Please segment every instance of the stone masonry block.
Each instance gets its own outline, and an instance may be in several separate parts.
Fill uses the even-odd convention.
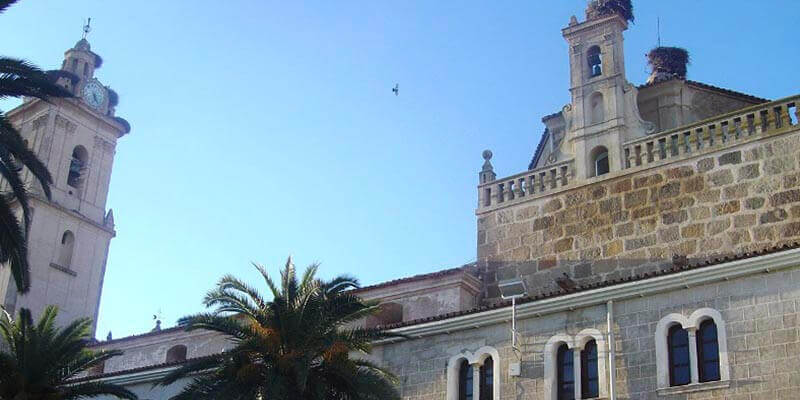
[[[709,157],[709,158],[702,159],[697,162],[697,168],[698,172],[706,172],[714,168],[715,165],[714,158]]]
[[[796,189],[793,189],[782,192],[774,194],[770,197],[771,205],[777,207],[790,203],[800,202],[800,190]]]
[[[721,186],[731,184],[734,180],[733,175],[731,171],[726,169],[727,170],[722,170],[711,173],[708,175],[709,179],[713,186]]]
[[[625,194],[624,199],[625,208],[628,209],[634,208],[643,205],[647,202],[647,189],[637,190],[638,191],[630,192]]]
[[[742,160],[742,156],[741,151],[736,151],[730,152],[719,156],[718,161],[720,166],[731,164],[739,164]]]
[[[752,179],[756,178],[760,176],[760,168],[758,163],[751,164],[745,165],[739,168],[737,177],[741,182],[741,180]]]

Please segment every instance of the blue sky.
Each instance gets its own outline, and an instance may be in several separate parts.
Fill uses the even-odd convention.
[[[105,62],[95,75],[121,95],[117,113],[131,122],[133,131],[118,143],[108,205],[114,209],[118,235],[112,242],[100,312],[98,338],[112,331],[115,337],[147,331],[153,326],[152,315],[160,310],[166,327],[185,314],[202,310],[201,297],[226,272],[256,281],[251,262],[261,262],[276,272],[290,253],[300,267],[319,260],[323,276],[351,273],[367,284],[455,266],[474,260],[476,187],[482,149],[493,149],[495,170],[502,176],[524,171],[543,129],[540,119],[569,102],[567,48],[560,32],[574,13],[582,19],[586,1],[317,1],[295,2],[261,1],[46,1],[24,0],[0,17],[1,53],[25,58],[47,69],[59,67],[64,51],[80,39],[83,18],[92,16],[93,30],[88,39]],[[800,91],[796,27],[800,4],[793,0],[773,0],[758,6],[744,0],[721,2],[692,0],[650,1],[634,1],[636,21],[626,34],[627,79],[639,85],[648,75],[644,54],[656,44],[656,17],[661,18],[663,44],[686,47],[691,53],[690,79],[769,98],[785,97]],[[401,94],[395,98],[390,89],[399,82]]]

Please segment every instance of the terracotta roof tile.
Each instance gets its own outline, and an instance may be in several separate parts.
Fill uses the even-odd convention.
[[[409,277],[398,279],[388,281],[372,285],[362,287],[352,290],[351,293],[359,293],[370,290],[398,285],[433,278],[446,276],[470,270],[474,268],[476,264],[473,262],[459,267],[437,271],[430,273],[416,275]]]
[[[757,257],[763,255],[800,248],[800,242],[792,242],[790,243],[766,248],[751,252],[746,252],[732,255],[712,257],[698,262],[647,273],[640,274],[622,278],[583,285],[579,285],[571,290],[553,291],[519,300],[517,300],[517,304],[523,304],[589,290],[653,278],[725,263],[733,261]],[[511,301],[499,301],[493,304],[481,306],[468,310],[455,312],[383,326],[379,327],[383,329],[393,329],[410,326],[462,316],[511,306]]]

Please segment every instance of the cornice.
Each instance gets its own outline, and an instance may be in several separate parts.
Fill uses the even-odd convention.
[[[518,305],[516,311],[518,319],[534,318],[549,314],[604,304],[609,300],[618,301],[641,297],[718,282],[764,273],[768,273],[800,266],[800,248],[758,256],[663,276],[560,296]],[[510,320],[510,307],[507,307],[426,323],[393,329],[389,331],[403,335],[407,338],[395,338],[377,342],[377,345],[478,328],[485,326],[505,323]]]
[[[30,108],[41,102],[47,103],[56,110],[59,111],[65,106],[69,106],[94,119],[100,121],[115,132],[116,139],[120,138],[126,134],[125,129],[121,124],[110,117],[101,114],[91,109],[87,106],[81,103],[79,99],[75,98],[71,98],[51,99],[49,102],[36,98],[29,101],[25,101],[20,105],[9,111],[6,114],[9,118]]]

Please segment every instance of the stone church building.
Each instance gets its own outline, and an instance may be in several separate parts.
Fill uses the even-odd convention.
[[[362,323],[403,333],[407,338],[378,342],[371,357],[397,374],[404,400],[606,399],[800,399],[800,123],[800,95],[773,101],[688,80],[683,71],[657,68],[647,82],[638,86],[626,80],[623,37],[629,22],[591,2],[582,21],[574,17],[561,32],[568,45],[571,102],[543,119],[546,129],[527,169],[499,179],[487,150],[477,183],[477,255],[474,263],[434,273],[403,278],[356,290],[360,297],[382,301],[382,313]],[[30,99],[8,114],[55,175],[54,201],[37,200],[31,239],[34,285],[30,295],[18,297],[8,287],[8,277],[0,274],[0,297],[7,306],[40,308],[45,304],[59,304],[66,318],[96,317],[109,241],[114,235],[113,215],[104,207],[116,141],[130,130],[127,123],[113,115],[117,96],[92,76],[100,61],[84,39],[67,52],[63,68],[76,74],[76,80],[63,82],[82,98],[48,103]],[[153,388],[152,383],[187,360],[223,351],[229,343],[217,334],[169,328],[97,343],[95,347],[120,349],[126,352],[84,378],[124,384],[145,399],[168,399],[187,382]]]

